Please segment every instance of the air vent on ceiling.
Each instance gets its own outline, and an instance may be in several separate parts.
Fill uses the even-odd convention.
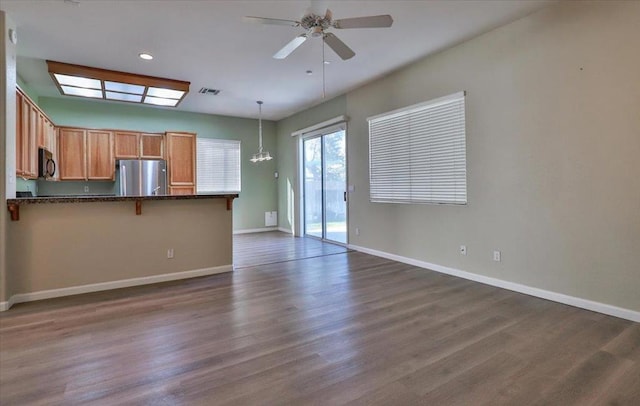
[[[199,90],[199,93],[210,95],[217,95],[221,92],[220,91],[219,89],[206,88],[204,87]]]

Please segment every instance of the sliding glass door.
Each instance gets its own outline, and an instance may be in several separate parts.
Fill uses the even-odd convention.
[[[346,143],[345,132],[342,128],[332,132],[303,139],[304,209],[304,234],[310,236],[344,244],[347,244],[346,165]]]

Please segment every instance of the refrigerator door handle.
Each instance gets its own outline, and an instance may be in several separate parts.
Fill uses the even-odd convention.
[[[127,186],[126,169],[126,165],[120,165],[120,170],[121,168],[120,175],[120,182],[123,196],[127,196]]]

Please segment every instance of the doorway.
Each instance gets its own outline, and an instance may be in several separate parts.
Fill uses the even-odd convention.
[[[343,127],[304,138],[302,147],[303,157],[303,235],[341,244],[347,244],[347,210],[346,193],[347,189],[346,174],[346,134]]]

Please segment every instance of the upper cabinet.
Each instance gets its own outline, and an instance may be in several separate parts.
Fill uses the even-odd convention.
[[[144,159],[164,159],[164,149],[165,139],[164,134],[142,133],[140,136],[140,157]]]
[[[38,131],[43,127],[41,123],[39,126],[39,118],[42,114],[43,119],[46,117],[25,94],[18,90],[16,100],[16,174],[24,178],[31,179],[37,178],[38,135]]]
[[[36,179],[38,174],[38,148],[44,148],[52,152],[57,165],[53,180],[79,181],[96,180],[115,181],[115,159],[167,159],[169,189],[172,194],[193,194],[196,190],[196,133],[168,132],[164,134],[114,130],[98,130],[82,128],[58,127],[18,88],[16,100],[16,174],[26,179]]]
[[[136,132],[131,132],[115,131],[114,134],[115,156],[116,159],[136,159],[140,157],[140,134]]]
[[[143,133],[122,131],[114,131],[115,159],[164,159],[164,134]]]
[[[114,180],[115,174],[115,161],[113,153],[113,133],[109,131],[89,130],[73,128],[59,128],[59,163],[61,180]]]
[[[23,104],[22,106],[23,100],[22,94],[18,92],[16,96],[16,174],[21,177],[24,173],[24,163],[23,132],[22,114]]]
[[[87,176],[86,165],[86,131],[82,129],[64,128],[59,128],[59,142],[58,147],[59,162],[58,162],[60,177],[61,180],[86,180]]]
[[[87,180],[115,180],[115,161],[113,153],[113,133],[109,131],[88,130],[86,133],[87,145]]]
[[[170,194],[191,194],[195,193],[196,187],[196,135],[192,133],[184,133],[168,132],[166,135],[168,155],[169,178]]]

